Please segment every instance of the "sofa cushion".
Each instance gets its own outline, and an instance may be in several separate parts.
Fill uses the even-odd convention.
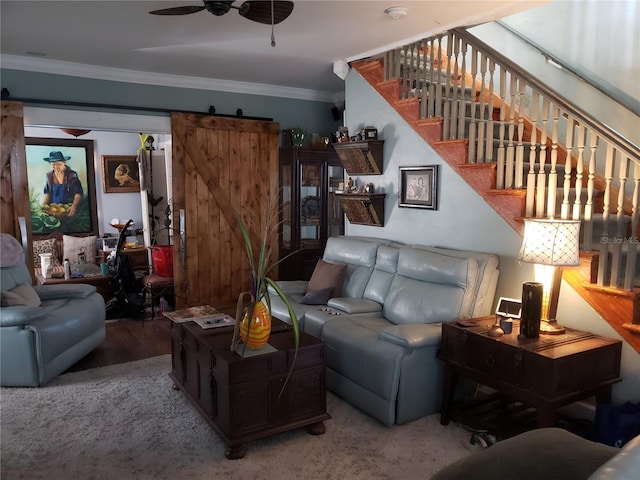
[[[96,264],[96,255],[97,251],[96,244],[97,236],[78,237],[67,235],[63,235],[63,243],[64,259],[69,259],[70,263],[78,262],[78,256],[81,252],[85,254],[86,263]]]
[[[310,305],[325,305],[331,297],[334,290],[334,286],[330,286],[319,290],[312,290],[307,292],[300,301],[300,303]]]
[[[323,260],[334,263],[343,263],[348,265],[345,276],[341,295],[350,297],[361,298],[376,262],[377,251],[381,242],[374,240],[372,241],[344,236],[330,237],[327,241],[326,247],[323,256]]]
[[[431,480],[466,480],[470,478],[485,479],[511,479],[528,480],[551,479],[586,480],[601,465],[618,453],[615,448],[592,442],[562,429],[551,427],[532,430],[497,443],[486,450],[465,457],[444,468],[431,477]]]
[[[323,290],[332,287],[332,292],[330,297],[337,296],[341,296],[344,278],[347,265],[339,263],[330,263],[320,259],[317,263],[313,273],[308,283],[306,293]]]
[[[32,242],[33,246],[33,257],[34,267],[40,268],[41,262],[40,254],[44,254],[48,253],[51,254],[52,264],[53,266],[57,266],[61,265],[60,259],[57,257],[59,256],[55,238],[50,238],[48,239],[40,240],[36,240]]]
[[[27,284],[21,284],[8,291],[1,291],[1,307],[12,306],[29,306],[36,307],[41,304],[41,300],[37,293],[31,285]]]
[[[462,259],[403,247],[400,251],[397,274],[393,281],[383,308],[383,316],[394,324],[447,322],[460,318],[463,311],[469,311],[463,306],[472,299],[473,291],[472,284],[477,275],[477,262],[472,259]]]

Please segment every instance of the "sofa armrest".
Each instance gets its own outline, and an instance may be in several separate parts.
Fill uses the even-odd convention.
[[[0,316],[0,326],[4,327],[17,326],[27,324],[45,317],[47,315],[47,311],[43,308],[30,306],[13,306],[9,307],[3,307]]]
[[[374,313],[382,311],[382,305],[374,301],[362,298],[344,297],[335,297],[337,298],[332,298],[327,302],[327,306],[337,309],[343,312],[351,314],[364,313]]]
[[[34,288],[42,301],[69,298],[86,298],[96,292],[96,286],[85,284],[56,284],[52,285],[39,285]]]
[[[441,324],[408,324],[396,325],[384,328],[379,335],[380,339],[399,345],[411,348],[420,348],[439,345],[441,338]]]
[[[278,286],[282,289],[283,293],[288,296],[296,294],[305,295],[308,283],[307,281],[298,280],[294,281],[277,281]],[[272,286],[268,286],[268,291],[273,294],[278,294]]]
[[[633,479],[640,478],[640,435],[638,435],[622,447],[619,453],[599,467],[587,480],[610,480]]]

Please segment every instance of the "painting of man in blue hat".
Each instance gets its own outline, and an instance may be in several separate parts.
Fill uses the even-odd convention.
[[[81,200],[84,193],[82,185],[78,176],[77,172],[68,167],[67,163],[72,157],[63,155],[61,151],[51,151],[48,157],[42,159],[49,163],[53,169],[46,174],[46,180],[43,192],[43,205],[56,204],[61,206],[59,208],[66,209],[66,214],[70,217],[76,215]]]

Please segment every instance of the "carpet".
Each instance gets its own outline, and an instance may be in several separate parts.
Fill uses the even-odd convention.
[[[440,426],[439,415],[433,415],[399,426],[387,427],[374,420],[331,393],[327,394],[327,409],[332,418],[326,421],[326,434],[311,436],[302,428],[250,443],[245,459],[233,461],[225,459],[225,446],[179,391],[173,390],[168,374],[171,365],[170,354],[138,361],[65,374],[41,388],[1,388],[0,393],[1,478],[5,480],[24,479],[75,480],[127,479],[157,480],[172,479],[302,479],[306,480],[319,479],[427,479],[440,468],[471,453],[468,434],[456,425]]]

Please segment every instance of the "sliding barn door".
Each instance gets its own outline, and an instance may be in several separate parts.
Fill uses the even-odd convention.
[[[239,293],[250,289],[249,268],[241,234],[234,213],[239,213],[250,228],[251,235],[256,245],[267,220],[264,214],[269,205],[275,205],[278,197],[278,146],[279,124],[271,122],[190,114],[173,113],[172,118],[172,150],[173,216],[176,229],[180,224],[180,211],[184,212],[185,251],[181,252],[179,241],[174,244],[174,277],[177,307],[209,304],[218,308],[227,308],[235,304]],[[274,249],[272,257],[277,258],[277,240],[275,231],[271,243]]]
[[[22,242],[21,233],[18,219],[23,216],[27,234],[30,238],[31,224],[27,177],[25,142],[23,119],[23,106],[21,102],[9,101],[1,101],[1,108],[2,112],[0,129],[1,151],[0,198],[0,227],[2,232],[10,234]],[[32,249],[31,238],[27,239],[28,251],[26,261],[29,271],[33,272]]]

